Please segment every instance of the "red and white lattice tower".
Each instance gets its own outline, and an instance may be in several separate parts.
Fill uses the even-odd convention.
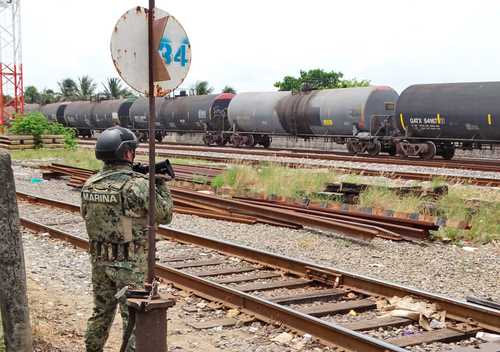
[[[23,75],[22,57],[21,34],[21,17],[20,0],[0,0],[0,124],[3,124],[15,114],[24,112],[24,98]]]

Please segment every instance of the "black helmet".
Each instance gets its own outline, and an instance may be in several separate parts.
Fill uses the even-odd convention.
[[[129,150],[135,150],[137,147],[137,138],[131,130],[118,126],[114,126],[103,131],[99,136],[97,140],[95,152],[96,158],[105,162],[122,161],[126,161],[124,158],[125,153]]]

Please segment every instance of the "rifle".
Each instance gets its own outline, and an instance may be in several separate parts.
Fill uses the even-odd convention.
[[[169,160],[167,158],[163,161],[155,164],[155,173],[158,175],[169,176],[171,180],[175,179],[175,173],[173,168]],[[149,165],[144,165],[140,163],[135,163],[132,167],[132,171],[144,174],[148,174],[149,172]]]

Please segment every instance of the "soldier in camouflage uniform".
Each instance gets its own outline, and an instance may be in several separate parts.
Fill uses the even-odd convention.
[[[124,296],[118,299],[114,296],[124,287],[143,288],[147,266],[147,222],[149,181],[145,175],[133,172],[131,168],[137,145],[137,138],[130,130],[120,127],[113,127],[104,131],[99,137],[96,144],[96,157],[105,163],[102,171],[89,179],[82,189],[82,203],[81,212],[85,221],[90,244],[94,305],[93,316],[89,319],[85,338],[86,352],[102,352],[119,302],[125,332],[128,321],[128,312]],[[169,190],[163,180],[156,180],[156,221],[160,224],[168,224],[171,220],[173,206]],[[135,339],[133,334],[129,341],[126,351],[135,351]]]

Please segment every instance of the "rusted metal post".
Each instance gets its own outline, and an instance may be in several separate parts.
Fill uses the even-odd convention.
[[[152,351],[157,352],[167,352],[166,334],[167,332],[167,309],[176,303],[173,299],[160,299],[149,300],[147,299],[128,299],[127,304],[129,307],[135,310],[136,320],[136,327],[135,331],[136,339],[136,352],[148,352]]]
[[[149,144],[149,196],[148,219],[148,240],[149,244],[148,248],[148,264],[147,283],[152,284],[154,280],[154,269],[156,258],[156,252],[155,235],[156,231],[155,216],[156,191],[155,178],[155,127],[156,115],[154,91],[154,62],[153,57],[155,49],[154,47],[153,30],[155,0],[149,0],[148,31],[148,55],[149,103],[149,128],[148,132]]]

